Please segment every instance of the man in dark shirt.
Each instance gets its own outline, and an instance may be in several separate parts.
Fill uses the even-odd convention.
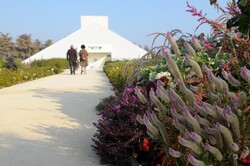
[[[71,45],[69,50],[67,52],[67,60],[69,61],[70,73],[71,74],[75,74],[76,66],[77,57],[77,53],[75,49],[74,50],[73,45]]]

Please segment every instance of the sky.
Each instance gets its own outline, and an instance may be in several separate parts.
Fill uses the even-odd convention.
[[[209,33],[211,28],[207,25],[202,25],[196,33],[194,33],[196,28],[199,24],[196,17],[195,17],[190,13],[186,12],[187,8],[186,0],[0,0],[0,32],[6,34],[8,33],[14,39],[23,34],[29,34],[33,40],[38,39],[44,42],[50,38],[54,43],[60,40],[74,32],[80,28],[80,16],[108,16],[109,24],[109,29],[130,41],[141,46],[151,46],[152,43],[155,36],[150,34],[157,32],[165,33],[172,30],[177,29],[181,30],[183,33],[199,34],[200,32]],[[196,7],[199,12],[202,9],[203,14],[207,13],[207,18],[212,19],[218,18],[222,13],[209,4],[209,0],[187,0],[189,4]],[[219,5],[224,8],[229,0],[218,0]],[[157,42],[162,42],[160,38]]]

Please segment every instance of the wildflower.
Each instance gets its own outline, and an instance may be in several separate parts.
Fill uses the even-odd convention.
[[[173,124],[176,128],[182,132],[184,132],[186,128],[186,127],[179,123],[179,121],[177,117],[175,116],[173,116]]]
[[[231,75],[231,73],[229,73],[227,79],[228,82],[232,85],[236,87],[240,86],[242,84],[240,82]]]
[[[212,106],[210,107],[208,103],[204,102],[202,102],[202,106],[205,108],[205,112],[209,115],[215,119],[218,119],[218,113],[217,115],[216,111],[214,111]]]
[[[239,147],[236,143],[232,143],[230,146],[233,151],[235,152],[239,151]]]
[[[225,140],[225,141],[228,145],[232,145],[233,143],[233,139],[231,134],[228,128],[222,125],[218,122],[216,124],[216,128],[222,133],[223,137]],[[231,148],[233,148],[232,146]]]
[[[191,141],[185,139],[180,136],[178,136],[178,142],[182,145],[190,149],[197,154],[201,154],[202,152],[202,150],[200,146],[199,146],[195,143]]]
[[[205,148],[205,149],[212,153],[218,161],[220,161],[224,158],[223,157],[221,153],[220,150],[215,147],[212,146],[207,143],[206,142],[204,146]]]
[[[179,85],[180,89],[187,97],[187,99],[190,103],[192,105],[196,103],[196,99],[195,96],[192,91],[187,88],[186,87],[184,83],[182,82],[180,82]]]
[[[179,151],[175,151],[175,150],[169,147],[169,154],[174,157],[177,158],[181,157],[182,155]]]
[[[223,145],[223,141],[220,131],[216,128],[211,128],[207,126],[205,126],[205,130],[207,133],[213,135],[216,140],[216,144],[219,149],[222,149],[224,144]]]
[[[143,121],[147,128],[149,132],[153,137],[154,138],[158,138],[159,133],[158,132],[157,128],[154,126],[153,125],[149,120],[147,116],[144,114],[143,119]]]
[[[170,56],[166,51],[165,56],[165,58],[168,64],[168,68],[171,73],[175,78],[176,80],[181,81],[183,82],[183,78],[176,63]]]
[[[222,91],[223,91],[223,85],[220,79],[214,76],[213,72],[212,71],[208,71],[207,75],[209,80],[214,83],[217,90]]]
[[[248,82],[249,84],[250,82],[250,69],[249,71],[246,67],[242,67],[241,70],[240,74],[242,78]]]
[[[227,120],[229,122],[232,129],[232,131],[237,141],[238,140],[239,140],[241,135],[240,132],[240,126],[238,117],[233,113],[232,112],[230,113],[227,112],[229,108],[228,109],[229,105],[228,108],[227,106],[223,113],[223,118]]]
[[[188,160],[192,165],[197,166],[206,166],[206,165],[203,161],[199,160],[198,160],[193,156],[190,154],[188,156]]]
[[[208,137],[209,141],[212,145],[216,145],[217,143],[216,138],[213,136],[209,135]]]
[[[157,73],[155,79],[159,80],[160,79],[163,77],[165,77],[170,80],[172,78],[170,76],[172,75],[168,72],[159,72],[161,73]]]
[[[202,67],[203,71],[207,73],[207,74],[212,70],[208,68],[204,62],[202,65]]]
[[[224,80],[219,77],[218,77],[221,82],[223,85],[223,89],[224,91],[228,91],[229,89],[228,85],[225,80]]]
[[[195,132],[191,132],[191,136],[192,140],[193,140],[198,143],[201,143],[202,141],[202,137],[196,133]]]
[[[164,113],[168,111],[167,110],[166,108],[155,95],[155,94],[152,87],[149,94],[151,101],[152,99],[152,101],[157,107],[161,112],[162,116],[163,117],[164,117]]]
[[[163,125],[159,120],[154,112],[153,112],[149,115],[151,115],[151,118],[154,123],[160,130],[160,132],[165,144],[168,145],[169,143],[167,142],[169,142],[167,138],[167,135],[165,127]]]
[[[246,149],[244,149],[241,153],[240,158],[242,162],[246,163],[250,163],[250,156],[249,149],[247,146]]]
[[[148,139],[144,138],[142,146],[142,149],[146,152],[150,151],[149,150],[149,146],[150,142],[149,143]]]
[[[191,140],[191,134],[186,128],[184,133],[185,137]]]
[[[196,49],[201,50],[203,49],[199,42],[197,40],[193,35],[191,41],[196,48]]]
[[[194,92],[197,92],[199,89],[199,87],[197,86],[190,85],[190,89]]]
[[[250,164],[250,154],[248,154],[248,156],[244,158],[241,159],[241,161],[247,164]]]
[[[157,80],[157,88],[158,86],[163,87],[165,85],[161,80]]]
[[[203,77],[202,71],[198,63],[190,58],[186,53],[185,57],[185,61],[191,66],[192,66],[192,68],[195,72],[196,73],[197,77],[202,79]]]
[[[169,91],[168,95],[171,101],[172,98],[172,102],[176,102],[177,100],[178,104],[180,104],[183,108],[185,105],[185,103],[180,96],[176,93],[174,91],[171,87],[169,90]]]
[[[135,89],[135,93],[143,104],[147,103],[147,101],[145,97],[141,92],[138,86],[136,86]]]
[[[161,86],[157,86],[156,94],[161,98],[164,102],[169,103],[170,101],[169,97],[167,95],[167,91]]]
[[[171,112],[172,115],[177,117],[180,121],[185,122],[186,121],[184,117],[184,116],[181,115],[177,113],[177,111],[175,107],[172,107]]]
[[[173,50],[176,55],[179,56],[181,55],[181,53],[178,46],[176,42],[173,38],[170,32],[167,32],[167,38],[172,47]]]
[[[209,93],[208,92],[207,97],[214,102],[218,102],[216,103],[219,104],[221,103],[221,100],[219,96],[213,93]]]
[[[206,119],[205,118],[201,118],[197,113],[194,118],[198,121],[198,123],[205,126],[209,126],[210,124],[210,122]]]
[[[144,122],[141,115],[137,115],[136,118],[136,119],[140,124],[144,124]]]
[[[200,106],[196,103],[194,105],[194,109],[199,112],[202,116],[206,116],[207,114],[207,113],[204,107]]]
[[[189,45],[190,44],[185,41],[184,44],[184,46],[189,54],[189,55],[194,56],[196,56],[196,54],[195,50]]]
[[[197,120],[190,114],[188,109],[186,108],[183,109],[183,114],[187,121],[191,124],[193,128],[196,133],[201,134],[201,129],[199,124]]]

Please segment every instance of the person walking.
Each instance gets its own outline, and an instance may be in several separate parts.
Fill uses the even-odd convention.
[[[67,59],[69,63],[70,70],[70,74],[75,74],[76,66],[77,57],[77,53],[75,49],[74,50],[73,45],[71,45],[69,50],[67,52]]]
[[[87,74],[86,68],[88,65],[88,53],[86,49],[85,50],[85,45],[83,45],[85,44],[81,45],[81,49],[79,54],[80,58],[81,73],[81,75],[84,71],[84,74]]]

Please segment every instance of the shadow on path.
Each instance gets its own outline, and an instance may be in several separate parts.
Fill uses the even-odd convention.
[[[34,83],[23,85],[30,88],[24,89],[22,93],[11,96],[20,100],[14,107],[2,104],[4,108],[11,108],[0,112],[3,116],[0,120],[0,166],[86,166],[94,166],[99,165],[99,159],[92,150],[91,145],[93,144],[92,139],[95,129],[93,125],[99,118],[96,114],[95,106],[104,98],[113,94],[111,87],[107,79],[101,71],[92,71],[97,77],[92,76],[72,75],[65,73],[41,80],[39,84],[33,85]],[[5,92],[2,97],[6,97],[12,93]],[[27,92],[30,96],[29,98],[25,95]],[[71,78],[71,82],[66,80]],[[1,91],[0,93],[0,101],[1,99]]]

